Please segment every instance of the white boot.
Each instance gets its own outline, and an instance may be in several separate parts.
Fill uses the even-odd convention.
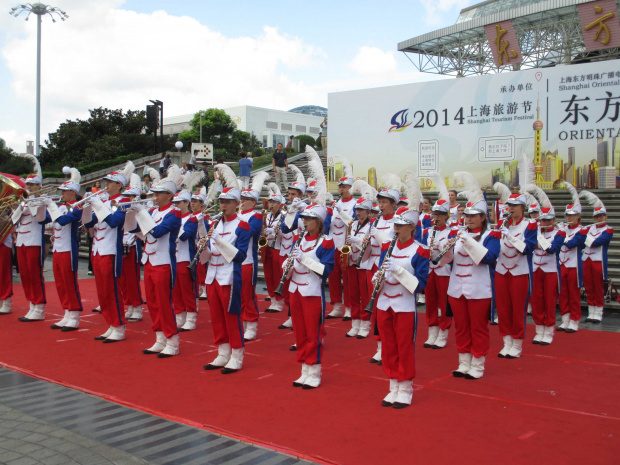
[[[156,341],[154,345],[149,348],[142,351],[145,354],[155,354],[159,353],[166,347],[167,341],[166,337],[162,331],[156,331]]]
[[[204,370],[214,370],[223,368],[229,361],[231,357],[231,347],[229,343],[225,343],[218,346],[218,356],[209,364],[204,366]]]
[[[113,343],[121,341],[125,339],[125,333],[126,327],[125,325],[121,325],[117,327],[114,327],[112,333],[102,342],[107,343]]]
[[[222,374],[228,374],[236,372],[242,369],[243,362],[244,356],[244,347],[236,349],[232,349],[232,353],[230,358],[228,362],[222,370],[221,369]]]
[[[422,345],[426,348],[431,348],[435,343],[439,334],[439,327],[437,326],[430,326],[428,329],[428,338],[426,342]]]
[[[293,324],[292,323],[292,319],[290,316],[284,323],[279,326],[279,329],[287,329],[292,328]]]
[[[63,328],[60,330],[64,332],[73,331],[79,329],[79,325],[81,313],[80,311],[67,311],[67,321]]]
[[[111,335],[114,329],[114,327],[110,326],[106,331],[105,333],[101,335],[94,338],[96,340],[104,340]]]
[[[371,321],[361,321],[359,331],[356,338],[361,339],[368,337],[369,333],[370,333]]]
[[[186,319],[184,325],[179,329],[182,331],[188,331],[195,330],[196,328],[197,316],[197,312],[187,312],[187,314]]]
[[[175,315],[176,319],[176,323],[177,327],[178,328],[182,327],[185,322],[187,313],[186,310]]]
[[[58,322],[51,325],[51,329],[61,329],[67,324],[69,311],[65,308],[63,318]]]
[[[506,358],[513,344],[513,340],[511,336],[504,336],[503,339],[504,345],[501,351],[499,352],[498,357],[501,358]]]
[[[332,312],[328,314],[326,318],[329,319],[342,318],[343,316],[343,308],[342,303],[335,303],[333,307],[333,308]]]
[[[244,340],[247,341],[251,341],[256,339],[257,335],[258,320],[254,322],[247,322],[246,330],[245,331],[244,336]]]
[[[141,305],[140,306],[136,306],[132,307],[133,309],[132,314],[129,320],[131,322],[137,322],[142,320],[143,318],[143,309]]]
[[[199,300],[207,300],[207,294],[206,285],[202,285],[204,286],[200,286],[200,295]]]
[[[536,325],[536,334],[532,342],[534,344],[540,344],[544,336],[544,334],[545,326],[541,325]]]
[[[129,305],[126,312],[125,313],[125,319],[128,320],[132,318],[133,312],[133,306]]]
[[[579,321],[577,320],[569,320],[568,328],[566,330],[567,333],[574,333],[578,331],[579,329]]]
[[[31,304],[31,309],[29,313],[24,317],[20,318],[20,321],[25,322],[41,321],[45,319],[45,304]]]
[[[273,313],[282,311],[284,307],[284,299],[278,300],[274,297],[271,302],[270,308]]]
[[[321,364],[309,365],[308,375],[302,387],[304,389],[311,389],[319,387],[321,383]]]
[[[293,386],[296,387],[301,387],[305,382],[309,374],[309,368],[310,366],[304,363],[303,362],[302,367],[301,376],[296,380],[293,382]]]
[[[561,316],[562,320],[562,321],[561,325],[557,328],[557,331],[566,331],[568,327],[570,319],[570,315],[571,314],[567,313]]]
[[[464,377],[471,367],[472,354],[468,353],[459,353],[459,365],[457,369],[452,372],[454,377]]]
[[[483,377],[485,366],[485,357],[473,357],[471,363],[470,370],[466,373],[465,378],[468,379],[479,379]],[[522,342],[522,340],[514,340],[518,341]],[[514,343],[513,346],[514,348]]]
[[[383,400],[381,405],[385,407],[389,407],[393,405],[397,398],[399,389],[399,384],[397,379],[390,379],[390,383],[389,392]]]
[[[32,314],[34,310],[34,303],[33,305],[31,301],[29,304],[29,310],[25,316],[18,318],[20,322],[21,321],[29,321]]]
[[[594,315],[592,319],[592,322],[596,323],[600,323],[602,321],[603,315],[604,307],[593,307],[594,311]]]
[[[425,296],[424,294],[420,293],[417,298],[417,303],[422,305],[426,303]]]
[[[553,326],[547,326],[549,327],[544,327],[544,332],[543,337],[540,343],[540,345],[548,345],[552,343],[553,341],[555,327]]]
[[[413,390],[413,383],[411,379],[406,381],[402,381],[398,383],[398,393],[395,401],[392,407],[396,409],[401,409],[406,407],[410,405],[412,400]]]
[[[585,322],[593,322],[596,314],[595,307],[591,305],[588,305],[588,314],[585,320]]]
[[[12,297],[8,297],[6,300],[2,301],[2,305],[0,308],[0,315],[13,313],[12,312]]]
[[[505,358],[512,359],[518,358],[521,356],[523,339],[518,339],[512,338],[512,345],[508,354]]]
[[[351,319],[351,308],[349,307],[345,307],[343,319],[343,321],[350,321]]]
[[[381,351],[382,345],[381,341],[378,341],[377,348],[377,350],[374,356],[371,358],[370,363],[375,363],[380,364],[381,362]]]
[[[433,346],[434,349],[440,349],[445,347],[447,343],[448,333],[449,335],[449,330],[447,329],[445,330],[440,330],[437,338],[434,345]]]
[[[167,338],[166,345],[164,349],[158,354],[158,358],[166,358],[174,356],[179,354],[179,335],[178,333],[169,338]]]
[[[92,312],[101,313],[101,307],[99,304],[98,306],[92,309]]]
[[[527,314],[530,315],[532,314],[532,310],[531,303],[528,302],[527,310]]]
[[[358,334],[360,329],[361,321],[362,320],[356,319],[352,321],[352,326],[350,330],[346,333],[346,337],[356,337]]]

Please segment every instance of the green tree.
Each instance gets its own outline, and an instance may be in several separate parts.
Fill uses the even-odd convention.
[[[9,147],[4,148],[0,147],[0,172],[16,175],[23,175],[32,173],[34,169],[32,162],[28,159],[19,156]]]
[[[315,141],[314,147],[319,150],[322,150],[322,145],[321,136],[318,136]]]
[[[221,149],[226,151],[227,159],[236,158],[238,151],[242,148],[241,141],[251,140],[251,137],[247,140],[244,131],[237,131],[236,125],[225,111],[220,109],[211,108],[203,112],[202,121],[202,141],[206,143],[212,143],[215,149]],[[191,147],[191,144],[200,141],[200,113],[196,113],[190,122],[191,129],[184,131],[179,134],[178,139],[182,141],[186,147]]]
[[[316,143],[315,139],[310,136],[306,135],[300,135],[295,137],[296,140],[297,138],[300,142],[300,151],[304,153],[306,145],[310,145],[313,149]]]

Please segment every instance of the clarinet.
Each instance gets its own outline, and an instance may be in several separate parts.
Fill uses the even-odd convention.
[[[386,263],[391,256],[394,247],[396,243],[398,238],[398,234],[395,234],[390,244],[385,256],[381,267],[378,272],[377,279],[374,286],[372,294],[369,302],[365,309],[366,312],[372,313],[374,308],[376,299],[378,295],[384,280],[386,271],[385,272],[385,267]]]
[[[456,244],[459,239],[460,239],[460,233],[461,235],[460,231],[459,234],[449,241],[440,252],[438,256],[434,259],[430,259],[433,265],[437,265],[441,260],[445,254],[449,252]]]
[[[207,246],[209,239],[207,238],[198,249],[194,257],[191,262],[187,267],[190,271],[194,271],[198,263],[201,254]],[[214,231],[217,227],[223,216],[223,214],[221,213],[214,217],[214,222],[212,227],[209,231]]]
[[[294,260],[292,256],[292,252],[297,249],[300,245],[303,238],[306,232],[305,230],[300,232],[298,240],[296,241],[291,250],[291,253],[287,259],[287,261],[283,270],[283,274],[279,284],[277,288],[274,292],[277,296],[282,296],[283,291],[283,287],[286,281],[289,272],[294,263]]]
[[[355,266],[359,268],[361,265],[362,259],[368,246],[370,242],[370,237],[372,230],[375,226],[377,221],[378,221],[378,217],[374,222],[372,222],[363,240],[362,246],[361,247],[359,256],[354,265]]]

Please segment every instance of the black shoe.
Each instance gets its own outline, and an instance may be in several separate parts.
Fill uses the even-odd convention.
[[[264,301],[271,301],[272,300],[271,297],[265,297]]]
[[[547,346],[551,344],[547,342],[542,342],[542,340],[539,344],[542,346]]]
[[[506,355],[502,355],[501,353],[498,353],[498,358],[507,358],[507,357]]]
[[[477,378],[472,376],[468,374],[465,374],[465,379],[472,380],[476,380],[481,378]]]
[[[556,332],[565,332],[566,330],[566,329],[559,326],[556,328]]]
[[[424,343],[423,346],[425,348],[432,348],[435,347],[431,344]]]
[[[540,341],[532,340],[532,344],[541,344],[541,343]]]
[[[101,310],[96,308],[94,308],[90,311],[96,313],[101,313]]]
[[[159,354],[159,352],[148,350],[150,349],[143,349],[142,352],[144,354],[150,355],[153,354]]]
[[[388,402],[384,400],[383,400],[381,404],[381,406],[386,407],[392,407],[393,405],[393,403]]]
[[[395,403],[391,406],[395,409],[402,409],[407,407],[411,404],[407,404],[399,402],[393,402]]]
[[[344,317],[343,316],[342,321],[350,321],[353,319],[350,317]]]
[[[292,331],[292,328],[288,328],[290,327],[283,325],[285,324],[282,324],[278,326],[278,329],[291,329]]]
[[[179,332],[185,332],[190,331],[190,330],[182,328],[179,328]]]
[[[263,311],[266,313],[278,313],[278,311],[276,310],[274,310],[270,308],[267,309]]]
[[[302,389],[306,390],[315,389],[316,387],[305,384],[303,384],[302,387]]]
[[[597,324],[603,323],[602,322],[602,320],[593,320],[595,319],[591,320],[592,323]]]
[[[77,327],[62,327],[61,330],[63,332],[67,332],[74,331],[80,329]]]
[[[137,322],[142,321],[142,318],[139,319],[129,318],[129,320],[127,321],[132,322]]]
[[[597,320],[590,319],[589,317],[585,319],[585,322],[590,322],[592,323],[596,321]]]
[[[379,366],[382,366],[382,360],[381,360],[377,362],[378,367]]]
[[[454,377],[458,378],[462,378],[466,376],[466,374],[456,370],[452,372],[453,376]]]
[[[223,369],[225,367],[221,366],[218,366],[210,364],[208,364],[203,367],[203,368],[208,371],[219,370]]]
[[[373,358],[371,358],[369,362],[370,363],[378,364],[379,362],[379,361]]]
[[[292,383],[293,387],[299,387],[303,386],[303,383],[299,383],[295,381]]]
[[[106,339],[106,337],[101,335],[99,336],[94,337],[94,340],[101,341]]]
[[[124,339],[119,340],[115,339],[113,339],[105,338],[102,342],[107,344],[110,343],[114,343],[123,341]]]
[[[509,359],[515,359],[520,358],[520,356],[518,357],[512,356],[509,354],[504,358]]]
[[[22,322],[31,322],[44,321],[44,319],[30,319],[25,317],[21,317],[17,319]]]
[[[567,328],[565,332],[568,333],[575,333],[578,331],[572,330],[574,329]]]
[[[291,347],[290,345],[289,351],[297,351],[297,349],[296,345],[292,345]]]
[[[491,322],[490,325],[495,326],[499,325],[497,324],[499,323]]]
[[[157,356],[159,358],[169,358],[175,356],[172,354],[168,354],[158,353]]]
[[[65,327],[59,325],[55,323],[50,326],[51,329],[61,329]]]
[[[205,297],[200,296],[199,299],[199,300],[204,301],[204,300],[208,300],[208,299],[205,295]]]
[[[237,369],[235,369],[223,367],[221,371],[222,374],[230,374],[240,371]]]
[[[326,318],[324,319],[338,319],[343,317],[337,317],[328,315],[324,317]]]

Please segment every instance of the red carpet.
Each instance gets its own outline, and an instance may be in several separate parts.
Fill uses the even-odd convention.
[[[97,304],[93,280],[82,280],[80,284],[85,310],[80,332],[61,333],[48,327],[61,312],[53,283],[48,283],[48,321],[39,323],[19,323],[16,318],[27,313],[21,286],[15,285],[14,314],[0,317],[0,360],[5,366],[167,417],[321,462],[354,464],[401,463],[420,460],[431,463],[487,463],[495,460],[504,464],[531,462],[564,463],[617,463],[620,446],[620,404],[616,390],[620,383],[620,334],[582,330],[575,335],[558,334],[553,345],[546,347],[531,345],[532,326],[522,359],[505,360],[495,357],[501,345],[496,326],[492,328],[492,352],[488,358],[486,376],[477,382],[453,378],[450,373],[458,364],[452,333],[446,350],[422,349],[427,331],[424,314],[420,314],[414,401],[411,407],[399,411],[379,406],[388,389],[388,382],[381,368],[367,362],[375,350],[375,341],[344,338],[350,323],[329,322],[326,342],[323,384],[319,389],[307,391],[290,385],[300,372],[294,353],[287,350],[294,340],[292,331],[276,329],[286,318],[284,314],[263,314],[259,327],[260,340],[247,344],[243,371],[227,376],[201,369],[215,355],[206,300],[201,303],[198,331],[181,334],[181,356],[165,359],[142,355],[140,351],[154,343],[148,314],[143,322],[128,324],[127,341],[106,345],[92,339],[106,330],[102,316],[89,312]]]

